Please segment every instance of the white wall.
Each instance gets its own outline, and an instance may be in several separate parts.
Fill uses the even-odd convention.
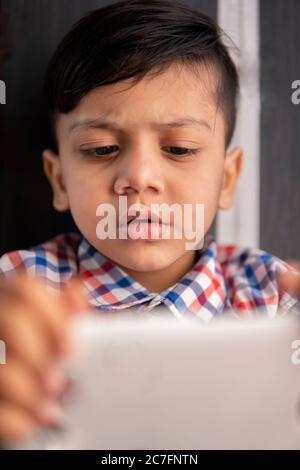
[[[228,243],[234,243],[259,247],[259,176],[260,160],[259,156],[260,118],[259,54],[259,0],[218,0],[218,23],[233,40],[240,51],[238,56],[232,47],[232,56],[239,69],[241,90],[241,98],[236,131],[230,149],[236,145],[241,145],[245,151],[243,168],[236,194],[234,207],[228,211],[219,210],[216,223],[216,237],[219,242]]]

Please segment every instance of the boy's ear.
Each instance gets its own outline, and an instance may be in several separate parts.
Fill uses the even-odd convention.
[[[219,201],[218,207],[221,209],[230,209],[233,204],[233,199],[237,181],[238,181],[242,167],[243,157],[243,151],[241,147],[237,147],[232,150],[226,153],[225,158],[222,186]]]
[[[69,204],[67,192],[64,183],[61,165],[61,160],[58,155],[49,149],[45,149],[42,153],[44,171],[51,185],[53,192],[53,204],[54,208],[58,211],[63,212],[69,209]]]

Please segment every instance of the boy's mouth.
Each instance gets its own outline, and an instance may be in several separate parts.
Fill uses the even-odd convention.
[[[129,226],[130,223],[144,223],[162,225],[166,224],[167,223],[163,222],[162,217],[157,213],[150,209],[137,209],[135,214],[134,215],[130,215],[127,213],[123,214],[119,221],[119,226]],[[170,223],[167,224],[170,225]]]
[[[130,222],[135,221],[135,223],[152,223],[162,225],[162,221],[161,217],[153,212],[149,211],[145,211],[147,212],[138,212],[136,215],[132,216],[127,215],[127,224],[128,226]]]
[[[163,227],[161,220],[157,219],[155,222],[151,217],[147,217],[142,215],[142,216],[133,217],[135,218],[130,217],[127,225],[129,230],[136,226],[136,228],[130,237],[134,240],[145,240],[152,241],[162,239],[163,231],[162,229]]]
[[[163,238],[163,234],[169,224],[166,224],[159,215],[153,211],[145,209],[146,210],[137,210],[135,215],[128,215],[128,212],[123,218],[123,225],[121,220],[121,225],[131,232],[130,238],[134,240],[146,240],[150,241],[159,240]],[[133,228],[133,226],[137,226],[137,229]]]

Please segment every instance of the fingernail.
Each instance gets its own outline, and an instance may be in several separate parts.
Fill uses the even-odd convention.
[[[65,389],[67,384],[67,380],[65,374],[57,367],[53,367],[53,368],[49,370],[45,376],[44,381],[44,385],[46,390],[50,395],[57,396],[61,394]]]
[[[41,423],[45,426],[54,426],[61,425],[63,421],[63,416],[64,418],[63,412],[61,408],[57,403],[53,401],[48,400],[44,402],[43,402],[38,411],[38,418]]]

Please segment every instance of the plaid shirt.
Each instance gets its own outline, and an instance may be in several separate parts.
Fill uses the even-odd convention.
[[[21,267],[30,275],[44,279],[51,290],[57,291],[74,276],[80,276],[87,291],[90,304],[101,311],[117,311],[130,309],[130,311],[149,312],[159,305],[164,307],[176,317],[181,317],[186,314],[191,314],[206,322],[229,309],[237,314],[260,310],[272,317],[279,312],[300,311],[300,300],[287,292],[281,292],[276,281],[276,269],[283,271],[290,269],[285,263],[272,255],[257,249],[218,244],[211,235],[207,235],[203,249],[197,253],[198,259],[192,268],[178,283],[159,293],[150,292],[119,267],[94,248],[81,234],[67,232],[29,250],[12,251],[0,257],[0,273],[8,278],[15,276]]]

